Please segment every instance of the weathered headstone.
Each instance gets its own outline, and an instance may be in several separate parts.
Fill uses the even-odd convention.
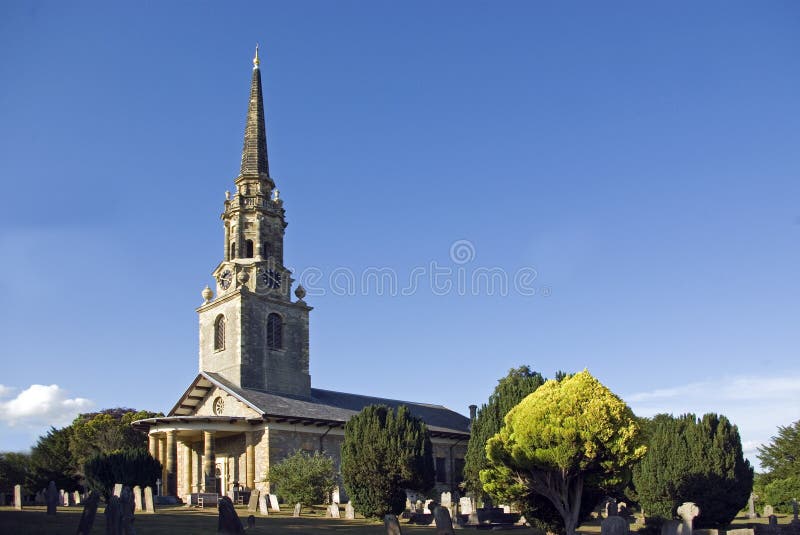
[[[630,512],[626,502],[618,502],[617,507],[617,515],[619,516],[626,517],[630,516]]]
[[[269,494],[270,508],[275,512],[280,512],[280,508],[278,500],[277,495],[273,494]]]
[[[105,510],[106,530],[106,535],[122,535],[122,514],[119,496],[112,495],[107,502]]]
[[[57,507],[59,496],[59,494],[54,481],[50,481],[47,488],[45,497],[47,508],[47,515],[55,515],[57,511]]]
[[[684,502],[677,509],[677,513],[683,522],[681,535],[691,535],[693,527],[693,519],[699,515],[700,511],[699,507],[692,502]]]
[[[135,510],[135,504],[133,494],[130,487],[124,486],[120,494],[119,500],[120,504],[121,528],[121,534],[128,535],[135,535],[135,531],[133,526]]]
[[[293,517],[300,517],[301,505],[300,503],[296,503],[294,507],[293,513]]]
[[[451,506],[452,502],[452,496],[451,492],[442,492],[441,495],[441,506],[444,507],[448,508]]]
[[[119,497],[121,493],[123,485],[120,483],[116,483],[113,488],[113,495]]]
[[[260,514],[264,516],[268,516],[269,512],[266,495],[261,494],[258,499],[259,510]]]
[[[256,528],[255,527],[255,516],[251,514],[251,515],[248,516],[247,521],[247,526],[248,530]]]
[[[142,494],[142,490],[140,486],[137,485],[133,487],[134,504],[136,511],[143,511]]]
[[[472,514],[473,510],[471,497],[462,497],[459,501],[459,505],[461,514],[468,515]]]
[[[352,502],[348,502],[345,507],[345,518],[349,520],[351,520],[355,519],[355,511]]]
[[[73,492],[73,500],[72,500],[74,505],[80,505],[82,500],[81,501],[81,496],[80,492],[76,490],[76,491]]]
[[[331,494],[331,503],[340,503],[340,490],[338,486],[335,486]]]
[[[661,535],[678,535],[678,531],[682,524],[680,521],[674,520],[667,520],[662,524],[661,531]]]
[[[254,488],[251,492],[250,497],[248,502],[247,511],[251,513],[255,513],[258,507],[259,495],[259,490]]]
[[[331,518],[340,518],[340,514],[339,505],[337,502],[333,502],[329,507],[329,514]]]
[[[20,511],[23,507],[22,502],[22,486],[18,484],[14,486],[14,508]],[[49,509],[48,512],[49,515]]]
[[[399,522],[396,516],[391,514],[387,514],[384,518],[384,523],[386,530],[387,535],[402,535]]]
[[[148,486],[144,488],[144,511],[147,513],[154,513],[153,491],[152,487]]]
[[[432,514],[432,503],[434,508],[436,504],[435,500],[430,499],[426,499],[424,503],[423,513],[426,514]]]
[[[748,511],[747,516],[748,518],[753,519],[757,517],[755,510],[755,503],[756,495],[753,493],[751,493],[748,500]]]
[[[629,532],[629,528],[628,521],[623,517],[616,515],[611,515],[601,521],[601,535],[627,535]]]
[[[446,507],[438,506],[434,508],[434,519],[436,527],[436,535],[454,535],[453,524],[449,511]]]
[[[497,507],[503,508],[502,509],[504,514],[510,514],[511,512],[511,507],[508,505],[502,505],[502,504]]]
[[[92,529],[95,519],[100,495],[93,491],[89,495],[84,504],[83,511],[80,518],[78,529],[75,535],[89,535]]]
[[[244,534],[244,528],[237,514],[230,498],[226,496],[222,496],[219,500],[218,505],[218,534],[231,535],[240,534]]]
[[[768,504],[764,506],[763,511],[763,515],[764,517],[768,517],[774,514],[773,506]]]

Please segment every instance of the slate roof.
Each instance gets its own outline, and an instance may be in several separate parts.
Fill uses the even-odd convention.
[[[410,412],[424,421],[434,435],[468,436],[470,419],[441,405],[437,405],[404,401],[312,388],[310,399],[300,398],[237,387],[216,373],[202,371],[183,398],[169,414],[176,417],[187,396],[192,390],[195,384],[207,381],[226,391],[261,414],[266,419],[279,421],[286,420],[310,420],[342,425],[367,405],[380,404],[395,408],[401,405],[407,406]]]

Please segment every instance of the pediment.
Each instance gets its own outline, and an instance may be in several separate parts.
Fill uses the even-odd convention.
[[[225,389],[211,382],[208,378],[201,374],[193,382],[170,412],[168,416],[226,416],[252,418],[261,418],[261,414],[248,405],[239,400],[237,396]]]

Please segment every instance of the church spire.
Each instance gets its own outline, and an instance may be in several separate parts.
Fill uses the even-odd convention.
[[[250,176],[269,175],[263,100],[261,78],[259,65],[258,44],[253,61],[253,69],[249,105],[243,146],[240,176]]]

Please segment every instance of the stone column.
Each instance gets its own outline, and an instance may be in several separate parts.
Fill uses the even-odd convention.
[[[191,443],[188,439],[183,442],[184,447],[183,454],[184,488],[184,495],[188,496],[192,492],[191,488],[192,484],[192,452]]]
[[[177,496],[177,444],[176,439],[178,431],[172,430],[166,432],[166,437],[165,441],[167,454],[166,455],[166,478],[164,481],[165,489],[166,487],[165,495],[172,496]]]
[[[167,481],[167,473],[166,469],[167,455],[166,440],[165,436],[163,436],[158,438],[159,444],[159,460],[162,466],[162,470],[161,479],[162,483],[161,488],[161,495],[166,495],[167,493],[166,489]]]
[[[204,447],[203,468],[204,486],[205,492],[210,493],[217,492],[216,486],[215,469],[215,454],[214,431],[204,431]]]
[[[158,460],[158,454],[159,456],[158,447],[158,440],[153,434],[148,434],[148,447],[150,455],[155,459]]]
[[[254,432],[245,432],[246,444],[246,485],[250,491],[255,488],[255,455]]]

